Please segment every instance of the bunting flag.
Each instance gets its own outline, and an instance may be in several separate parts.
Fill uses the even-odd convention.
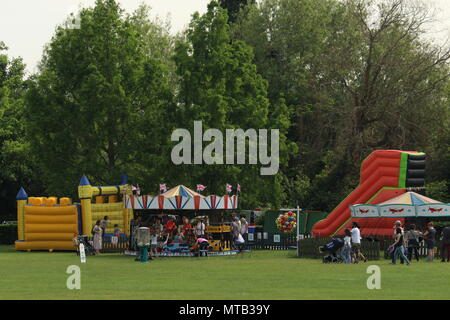
[[[201,184],[197,184],[197,192],[201,192],[205,190],[206,188],[207,187]]]
[[[231,193],[232,191],[232,185],[231,185],[227,183],[226,186],[226,191],[227,193]]]
[[[240,184],[237,184],[237,192],[241,192],[241,188]]]
[[[165,192],[167,191],[167,188],[165,183],[161,184],[160,185],[160,192],[164,193]]]

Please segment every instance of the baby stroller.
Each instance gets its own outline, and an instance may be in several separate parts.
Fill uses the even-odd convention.
[[[86,257],[88,255],[95,255],[95,250],[91,243],[88,241],[88,237],[84,235],[79,235],[75,238],[74,239],[74,243],[77,249],[77,255],[80,255],[79,249],[79,245],[81,242],[84,246],[85,252]]]
[[[329,252],[329,254],[328,254],[323,257],[323,263],[342,263],[343,261],[341,255],[337,253],[344,245],[344,240],[340,238],[332,238],[332,240],[328,243],[323,246],[319,246],[319,252],[324,253]]]

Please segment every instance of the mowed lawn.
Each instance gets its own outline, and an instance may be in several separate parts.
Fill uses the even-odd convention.
[[[450,299],[450,263],[440,263],[438,259],[434,263],[418,262],[410,266],[398,265],[389,265],[387,259],[354,265],[334,264],[323,264],[318,260],[294,258],[294,251],[255,251],[250,255],[231,257],[187,258],[160,258],[146,264],[135,262],[133,257],[115,254],[106,254],[99,256],[89,256],[86,264],[81,264],[79,258],[75,253],[61,252],[16,252],[12,246],[0,246],[0,299]],[[367,267],[373,263],[381,267],[381,290],[367,290]],[[77,265],[81,267],[81,290],[68,290],[65,282],[69,276],[65,271],[69,265]]]

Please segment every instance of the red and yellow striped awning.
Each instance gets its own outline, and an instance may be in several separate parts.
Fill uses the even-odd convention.
[[[198,193],[183,185],[179,185],[161,194],[166,198],[171,198],[177,196],[188,197],[192,198],[195,196],[199,196],[200,198],[204,198],[204,196]]]

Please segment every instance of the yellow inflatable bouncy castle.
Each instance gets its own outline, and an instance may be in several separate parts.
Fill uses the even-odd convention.
[[[80,232],[79,226],[80,214],[79,205],[71,204],[70,198],[61,198],[57,204],[58,199],[54,197],[28,197],[24,189],[22,187],[17,195],[18,207],[18,240],[15,242],[16,250],[74,250],[73,238]]]
[[[113,233],[115,224],[119,225],[120,233],[129,235],[129,222],[132,217],[132,209],[126,209],[122,200],[124,195],[131,192],[131,188],[128,188],[126,175],[122,177],[122,184],[114,186],[91,186],[87,178],[83,176],[78,187],[78,191],[81,204],[73,204],[69,198],[60,198],[58,204],[58,197],[29,197],[22,187],[16,196],[17,202],[18,238],[15,244],[16,250],[50,250],[76,250],[73,240],[75,236],[83,234],[90,237],[92,228],[96,221],[108,216],[108,225],[105,233]]]
[[[129,235],[129,222],[132,218],[133,213],[132,209],[126,209],[122,199],[124,194],[131,194],[131,189],[127,183],[127,177],[123,174],[121,184],[113,186],[91,186],[89,181],[86,176],[82,177],[78,188],[78,192],[82,208],[83,234],[90,235],[93,226],[97,220],[102,220],[104,216],[108,216],[108,224],[106,229],[106,233],[113,233],[115,223],[119,226],[120,232]]]

